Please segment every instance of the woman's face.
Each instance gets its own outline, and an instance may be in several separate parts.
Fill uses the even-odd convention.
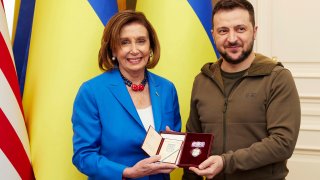
[[[145,68],[150,56],[150,44],[149,35],[147,30],[141,23],[133,22],[122,27],[120,34],[120,44],[116,50],[113,55],[118,59],[119,67],[123,75],[126,76],[139,73],[144,73]]]

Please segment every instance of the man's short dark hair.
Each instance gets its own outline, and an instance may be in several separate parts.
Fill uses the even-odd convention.
[[[212,14],[212,21],[213,23],[213,18],[215,14],[219,11],[224,10],[232,10],[236,8],[240,8],[248,11],[249,12],[250,20],[254,28],[255,26],[255,20],[254,9],[252,5],[249,1],[245,0],[219,0],[215,5]],[[212,24],[213,26],[215,25],[213,24]]]

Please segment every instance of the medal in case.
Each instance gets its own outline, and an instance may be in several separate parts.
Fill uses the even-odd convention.
[[[199,148],[193,148],[195,149],[191,150],[191,155],[194,157],[196,157],[200,155],[201,153],[201,149]]]
[[[203,148],[205,146],[205,142],[203,142],[195,141],[191,143],[191,147],[195,149],[192,149],[191,151],[191,155],[194,157],[196,157],[200,155],[201,153],[201,149],[199,148]]]

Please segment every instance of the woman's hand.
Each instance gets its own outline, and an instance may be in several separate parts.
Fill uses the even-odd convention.
[[[169,173],[175,169],[178,168],[176,165],[167,163],[163,163],[159,162],[160,158],[160,156],[154,156],[147,158],[140,161],[136,163],[133,167],[129,167],[125,169],[123,173],[123,177],[128,178],[137,178],[155,174],[164,173]]]

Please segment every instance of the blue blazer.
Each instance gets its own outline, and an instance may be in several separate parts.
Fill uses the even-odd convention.
[[[131,167],[144,158],[150,157],[140,148],[146,135],[146,131],[141,121],[131,98],[117,68],[106,72],[82,84],[75,99],[74,104],[72,117],[73,129],[74,133],[73,138],[73,146],[74,152],[72,160],[75,166],[90,179],[122,179],[122,173],[126,167]],[[149,89],[154,119],[155,128],[158,132],[164,130],[167,125],[174,131],[180,131],[181,127],[181,120],[177,93],[173,83],[165,79],[150,72],[147,72]],[[150,180],[156,180],[169,179],[169,175],[165,174],[159,174],[139,179]]]

